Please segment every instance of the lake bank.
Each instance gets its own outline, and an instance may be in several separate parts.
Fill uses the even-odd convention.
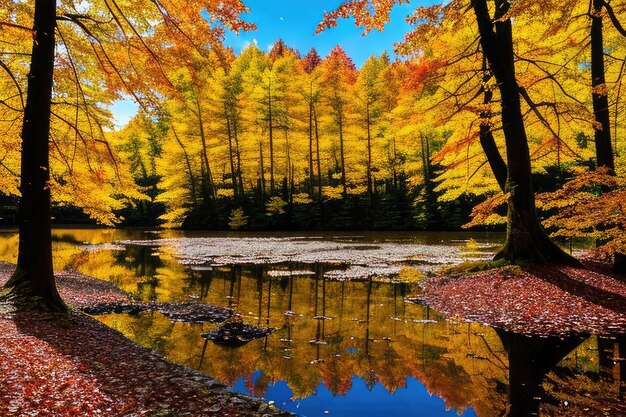
[[[276,409],[264,401],[227,390],[225,386],[207,375],[167,361],[162,356],[131,341],[118,332],[81,313],[73,312],[66,316],[53,316],[49,313],[30,310],[15,310],[10,302],[4,301],[0,303],[0,351],[4,360],[0,362],[0,414],[4,416],[41,415],[112,416],[137,416],[141,415],[162,416],[289,416],[290,414]],[[126,302],[124,295],[103,282],[93,279],[83,292],[72,285],[79,277],[83,284],[89,281],[88,277],[73,276],[73,281],[62,275],[59,287],[67,302],[84,307],[90,303],[107,301]],[[0,282],[5,283],[14,266],[0,263]],[[104,289],[102,293],[92,292],[93,288]]]

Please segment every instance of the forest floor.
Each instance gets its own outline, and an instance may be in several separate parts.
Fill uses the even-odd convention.
[[[576,333],[592,333],[602,335],[626,334],[626,276],[613,274],[591,253],[582,258],[585,269],[554,265],[507,266],[474,273],[443,274],[427,278],[423,284],[423,292],[418,298],[436,310],[460,320],[482,323],[489,326],[527,335],[552,336],[564,336]]]
[[[0,302],[0,416],[11,416],[219,416],[284,417],[292,415],[279,410],[261,400],[228,391],[224,385],[203,374],[169,362],[159,355],[140,346],[94,319],[76,311],[61,316],[34,310],[15,309],[10,301]],[[58,276],[59,290],[64,299],[75,308],[84,308],[93,305],[123,305],[131,302],[127,295],[111,284],[74,273],[65,273]],[[0,285],[4,284],[15,266],[0,263]]]

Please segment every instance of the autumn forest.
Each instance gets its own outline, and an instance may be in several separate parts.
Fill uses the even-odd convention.
[[[314,50],[296,51],[278,39],[267,53],[252,44],[237,54],[217,43],[224,28],[200,21],[186,29],[163,9],[139,11],[123,5],[99,12],[114,20],[87,18],[74,6],[60,12],[51,116],[51,190],[57,206],[75,206],[100,223],[222,229],[297,228],[457,229],[468,222],[471,207],[479,203],[471,225],[504,223],[506,213],[497,207],[506,201],[500,191],[506,180],[506,168],[498,165],[506,151],[496,79],[480,43],[473,15],[456,3],[419,9],[409,18],[415,29],[395,46],[400,58],[373,55],[358,69],[340,45],[323,58]],[[617,225],[586,216],[599,205],[610,204],[617,195],[589,193],[589,187],[619,186],[621,179],[592,172],[597,165],[621,175],[624,123],[622,89],[624,68],[621,10],[597,1],[591,14],[585,2],[556,2],[549,7],[542,3],[517,5],[506,13],[515,16],[514,59],[534,179],[541,194],[539,208],[556,235],[597,237],[611,233]],[[6,13],[15,24],[3,24],[3,120],[2,191],[5,196],[18,195],[19,138],[29,34],[19,23],[30,18],[29,4],[7,2]],[[366,2],[356,2],[328,15],[319,28],[335,25],[338,18],[354,12],[367,31],[382,26],[386,18],[383,4],[367,19]],[[115,130],[107,105],[123,95],[140,103],[139,114],[124,128]],[[245,30],[250,26],[231,15],[223,16],[233,28]],[[155,12],[162,13],[160,23],[153,21]],[[229,13],[244,11],[231,6]],[[188,31],[204,31],[191,37]],[[578,221],[562,222],[564,216]]]
[[[291,416],[295,413],[373,416],[425,412],[429,415],[509,416],[625,414],[626,280],[626,2],[603,0],[452,0],[438,4],[425,0],[321,0],[311,27],[312,2],[272,0],[0,0],[0,335],[0,415],[146,415]],[[346,26],[357,31],[361,44],[350,38]]]

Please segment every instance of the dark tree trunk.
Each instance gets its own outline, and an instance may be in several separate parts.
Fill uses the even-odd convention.
[[[265,199],[266,188],[265,179],[265,172],[264,161],[263,146],[262,142],[259,142],[259,148],[260,174],[261,196],[261,200],[264,201]]]
[[[494,138],[491,128],[490,120],[492,116],[491,111],[485,110],[480,114],[481,122],[479,136],[481,146],[486,156],[492,172],[502,191],[505,192],[508,173],[506,164],[501,155]],[[490,104],[493,98],[493,93],[488,87],[483,87],[483,93],[484,97],[483,104],[486,106]],[[485,58],[483,58],[483,85],[486,86],[492,76],[487,71]]]
[[[230,118],[227,112],[225,112],[225,117],[227,129],[228,144],[229,152],[229,162],[231,174],[231,179],[233,190],[233,196],[235,201],[239,200],[238,199],[238,194],[237,173],[235,167],[234,149],[233,142],[233,134],[232,132]]]
[[[274,195],[275,184],[274,173],[274,154],[273,131],[273,122],[272,89],[271,80],[268,91],[268,119],[269,141],[270,163],[270,194]]]
[[[591,16],[591,64],[592,86],[592,101],[594,113],[594,132],[597,166],[599,168],[603,167],[608,169],[612,176],[615,172],[613,148],[611,142],[610,119],[608,96],[606,89],[603,32],[603,24],[602,9],[607,4],[602,0],[593,0],[593,12]],[[614,255],[614,271],[622,273],[626,271],[626,255],[621,253],[616,252]]]
[[[309,84],[309,89],[307,101],[308,101],[309,113],[308,129],[309,137],[309,186],[309,190],[311,198],[315,199],[315,185],[314,162],[314,123],[317,123],[315,115],[315,102],[313,92],[313,80],[311,80]],[[315,128],[316,131],[316,125]]]
[[[338,116],[339,137],[340,145],[340,152],[341,172],[342,194],[344,201],[347,197],[346,171],[345,168],[345,153],[344,140],[343,117],[343,111],[341,110]]]
[[[551,241],[541,226],[536,213],[529,148],[521,108],[519,87],[516,80],[513,49],[511,18],[500,19],[507,13],[510,4],[503,0],[496,0],[496,19],[491,19],[486,0],[472,0],[472,6],[476,16],[480,35],[481,46],[491,70],[497,82],[501,97],[502,122],[506,145],[508,170],[506,190],[509,194],[508,206],[507,237],[505,246],[495,257],[513,261],[525,260],[535,262],[543,262],[550,261],[578,265],[577,261],[563,251]]]
[[[13,288],[12,292],[21,296],[39,297],[50,309],[65,311],[66,307],[58,293],[55,283],[53,271],[50,209],[49,166],[49,140],[55,45],[56,0],[36,0],[33,26],[34,36],[30,72],[28,77],[27,96],[22,131],[21,174],[19,212],[19,251],[16,271],[5,286]]]
[[[238,119],[236,113],[234,113],[232,118],[233,122],[233,134],[235,145],[235,152],[237,165],[236,166],[238,182],[239,190],[241,199],[244,200],[245,196],[245,193],[243,180],[243,176],[241,164],[241,153],[239,144],[238,129]]]
[[[372,199],[373,192],[372,171],[372,155],[371,132],[371,115],[370,113],[369,102],[366,106],[366,117],[367,139],[367,187],[368,197],[371,202]]]
[[[190,184],[191,191],[191,195],[194,206],[197,206],[198,202],[197,199],[197,192],[196,179],[192,169],[190,158],[187,151],[179,137],[175,129],[172,126],[172,131],[177,142],[181,148],[184,156]]]
[[[612,174],[615,170],[610,128],[610,118],[608,96],[605,86],[605,71],[603,37],[603,30],[602,9],[604,2],[601,0],[593,0],[593,13],[591,16],[591,58],[592,92],[592,101],[595,119],[594,128],[595,142],[598,167],[605,167],[609,169]]]
[[[195,97],[197,109],[197,116],[199,124],[199,130],[202,147],[201,157],[203,172],[202,181],[203,179],[203,198],[208,199],[215,200],[217,196],[211,168],[208,157],[208,145],[204,126],[203,115],[198,96],[196,95]]]
[[[322,195],[323,191],[322,186],[321,163],[320,144],[320,139],[317,114],[314,108],[313,118],[314,118],[315,129],[316,149],[317,181],[318,179],[318,198],[320,202],[322,199]]]
[[[314,191],[315,185],[313,163],[313,105],[312,100],[309,104],[309,126],[308,124],[309,141],[309,191],[311,198],[314,198]]]

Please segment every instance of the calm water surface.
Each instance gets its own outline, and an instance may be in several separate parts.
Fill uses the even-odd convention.
[[[112,282],[142,301],[199,301],[233,308],[249,324],[277,329],[272,335],[235,349],[220,347],[199,337],[201,333],[215,329],[216,325],[175,323],[158,313],[148,312],[135,316],[113,314],[99,317],[101,321],[141,344],[162,353],[172,361],[203,371],[229,385],[234,390],[273,400],[277,406],[305,416],[501,416],[511,407],[508,386],[518,382],[509,380],[507,352],[495,330],[478,324],[454,322],[424,306],[405,301],[405,297],[419,291],[417,280],[443,264],[483,258],[492,253],[503,236],[472,233],[262,234],[232,234],[98,230],[55,230],[55,268],[70,268]],[[624,389],[618,378],[599,378],[612,370],[602,365],[596,338],[584,341],[560,363],[559,369],[567,371],[550,374],[550,387],[556,387],[541,408],[548,415],[560,415],[558,410],[574,402],[577,395],[567,389],[575,382],[606,393],[605,397],[619,401]],[[15,260],[17,240],[12,231],[0,232],[0,260]]]

